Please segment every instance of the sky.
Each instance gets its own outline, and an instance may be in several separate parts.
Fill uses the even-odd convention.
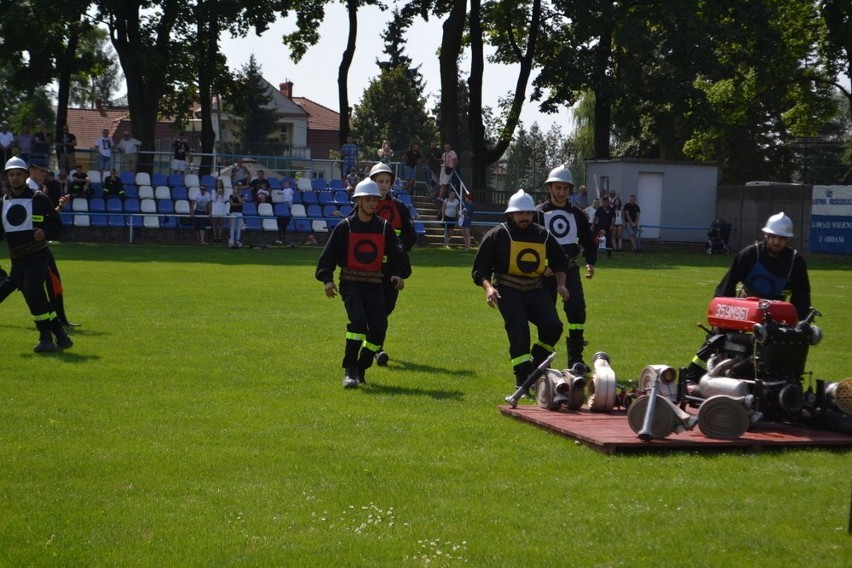
[[[281,43],[281,37],[295,28],[293,16],[285,21],[280,20],[261,36],[234,39],[222,36],[221,46],[230,66],[236,70],[245,65],[253,53],[265,79],[276,86],[287,80],[294,82],[293,96],[307,98],[338,112],[337,77],[338,69],[348,34],[348,22],[344,4],[333,3],[326,5],[325,21],[320,25],[320,42],[311,48],[297,65],[290,59],[289,50]],[[358,104],[370,80],[379,75],[376,59],[386,59],[381,33],[391,17],[390,12],[381,12],[374,6],[359,10],[356,49],[348,80],[349,98],[352,104]],[[408,34],[409,40],[403,52],[421,67],[430,108],[437,103],[440,86],[440,74],[437,53],[441,40],[441,21],[424,22],[418,19]],[[484,75],[483,102],[495,110],[499,98],[506,96],[514,90],[517,73],[515,66],[487,64]],[[563,135],[570,134],[569,111],[563,110],[557,114],[538,113],[537,103],[526,102],[521,118],[527,129],[535,122],[546,132],[553,124],[560,125]],[[470,61],[469,57],[461,61],[461,70],[469,69]],[[527,98],[533,90],[528,85]]]

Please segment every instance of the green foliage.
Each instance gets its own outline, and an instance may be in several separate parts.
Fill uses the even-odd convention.
[[[242,67],[240,79],[232,91],[232,98],[228,99],[227,104],[229,111],[241,117],[239,136],[244,153],[256,155],[279,155],[286,145],[280,138],[280,133],[276,121],[277,117],[272,104],[272,96],[269,83],[262,76],[262,70],[252,54],[248,63]]]
[[[359,141],[363,160],[377,159],[376,152],[381,146],[383,138],[389,140],[397,158],[406,150],[411,143],[420,143],[422,147],[428,147],[429,142],[437,137],[434,119],[426,113],[426,102],[415,81],[410,78],[407,67],[399,66],[381,72],[378,78],[370,81],[361,98],[361,103],[355,106],[352,121],[353,134]]]
[[[471,253],[416,248],[412,254],[413,271],[390,322],[388,367],[370,369],[366,387],[350,392],[341,388],[345,319],[342,301],[326,299],[313,274],[319,248],[244,250],[174,246],[64,244],[53,248],[63,275],[69,315],[83,325],[71,331],[75,347],[56,355],[35,355],[29,350],[38,337],[19,293],[2,303],[0,379],[0,564],[11,566],[455,566],[564,566],[673,566],[787,566],[795,557],[815,566],[848,566],[849,475],[852,452],[825,450],[649,454],[607,457],[564,438],[501,415],[496,408],[513,389],[502,321],[470,280]],[[704,318],[706,303],[730,258],[706,255],[696,252],[623,255],[600,262],[595,279],[586,282],[588,351],[609,351],[619,380],[636,377],[646,363],[686,363],[704,336],[693,324]],[[811,350],[808,367],[832,381],[849,375],[852,307],[848,300],[849,258],[809,258],[815,305],[823,312],[824,342]],[[566,552],[563,533],[577,543]],[[564,363],[564,343],[556,363]]]
[[[71,79],[69,103],[74,106],[85,108],[93,108],[98,98],[107,106],[111,106],[115,95],[120,88],[120,84],[123,77],[120,66],[109,42],[108,34],[104,28],[90,27],[81,35],[78,46],[77,51],[81,58],[85,58],[87,65],[72,75]]]

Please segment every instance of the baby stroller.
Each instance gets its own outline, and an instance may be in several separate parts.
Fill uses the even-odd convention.
[[[729,243],[730,236],[732,229],[732,224],[729,223],[722,219],[716,219],[711,225],[707,234],[708,238],[705,245],[705,252],[709,255],[722,253],[726,254],[730,252]]]

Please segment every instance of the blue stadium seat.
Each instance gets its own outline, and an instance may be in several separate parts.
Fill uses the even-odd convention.
[[[188,191],[186,187],[182,186],[176,186],[172,188],[171,195],[172,200],[188,200]]]
[[[273,210],[275,215],[278,217],[291,217],[290,206],[286,203],[278,203],[274,205]]]
[[[282,185],[281,186],[281,181],[279,178],[273,177],[269,177],[268,180],[270,187],[271,190],[281,189]]]
[[[341,214],[341,217],[345,217],[349,216],[352,212],[353,208],[350,204],[346,204],[341,206],[339,210]]]
[[[295,190],[293,192],[293,203],[299,203],[299,204],[303,203],[303,199],[302,192]]]
[[[154,173],[151,177],[151,185],[154,187],[158,186],[169,185],[167,183],[168,179],[166,175],[162,173]]]
[[[312,233],[312,224],[309,220],[301,218],[296,218],[291,221],[290,225],[296,232],[303,233]]]
[[[176,228],[177,226],[176,218],[174,216],[175,211],[173,201],[170,199],[159,199],[157,202],[157,212],[165,215],[160,218],[160,227],[165,228]]]
[[[135,185],[125,185],[124,189],[125,191],[125,198],[131,198],[138,199],[138,187]]]
[[[324,205],[334,203],[333,194],[331,191],[325,190],[315,192],[317,193],[317,199],[319,204]]]
[[[334,219],[339,218],[339,211],[337,206],[333,204],[327,204],[323,206],[322,211],[323,217],[330,218]]]
[[[107,215],[90,215],[90,226],[95,227],[103,228],[108,226]]]
[[[257,217],[258,213],[255,203],[247,200],[243,207],[243,211],[245,226],[247,230],[254,230],[258,231],[262,230],[262,224],[261,219]]]
[[[94,197],[89,200],[89,211],[96,212],[106,212],[106,205],[104,199],[99,197]]]
[[[110,214],[108,217],[108,225],[111,227],[126,227],[126,219],[124,215],[118,214]]]
[[[140,208],[140,204],[137,198],[126,198],[124,202],[124,211],[129,214],[141,212]],[[131,224],[135,227],[142,227],[142,217],[140,216],[136,217],[128,216],[127,221],[128,225]]]
[[[182,175],[178,174],[170,174],[167,178],[167,184],[169,187],[184,186],[184,179]]]
[[[329,181],[328,185],[329,189],[335,190],[340,189],[344,189],[344,187],[343,183],[341,179],[334,178]]]
[[[333,191],[333,202],[340,204],[346,204],[350,203],[350,198],[348,192],[343,189]]]
[[[199,182],[210,190],[213,190],[216,186],[216,177],[208,174],[201,177]]]
[[[327,184],[325,179],[321,178],[315,178],[311,180],[312,189],[319,191],[327,189]]]
[[[306,205],[313,204],[317,204],[318,202],[317,194],[313,191],[298,192],[301,193],[301,202]]]
[[[125,171],[120,174],[120,179],[124,185],[135,185],[135,173],[129,171]]]
[[[306,212],[308,218],[312,218],[321,219],[323,215],[321,206],[317,204],[311,204],[306,206]]]

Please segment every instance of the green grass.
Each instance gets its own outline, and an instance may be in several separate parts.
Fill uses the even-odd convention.
[[[318,248],[234,251],[184,246],[124,246],[65,244],[54,248],[66,287],[69,317],[84,324],[71,332],[76,345],[64,353],[45,356],[32,353],[37,337],[21,295],[15,293],[0,308],[0,566],[458,566],[847,566],[852,564],[852,538],[848,534],[852,452],[815,449],[607,457],[564,438],[502,416],[496,408],[514,386],[501,319],[470,280],[471,252],[414,249],[414,271],[392,317],[387,347],[392,359],[388,368],[371,368],[366,389],[343,391],[341,364],[345,316],[341,301],[326,299],[313,274]],[[694,324],[704,321],[707,302],[731,257],[647,251],[600,261],[597,277],[587,284],[589,352],[607,350],[619,379],[636,378],[646,363],[685,364],[704,337]],[[824,342],[812,350],[807,368],[832,381],[851,375],[852,259],[823,257],[809,259],[815,304],[823,313]],[[564,342],[556,366],[566,364]]]

